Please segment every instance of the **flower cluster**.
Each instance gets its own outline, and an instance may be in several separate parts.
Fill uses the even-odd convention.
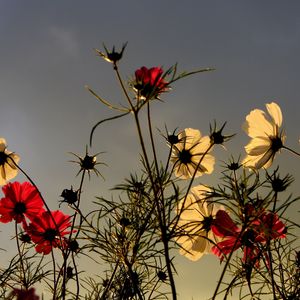
[[[174,82],[189,75],[212,70],[208,68],[196,71],[177,74],[177,64],[165,71],[159,66],[148,68],[144,66],[134,72],[133,79],[126,86],[119,71],[119,64],[127,44],[126,42],[119,52],[113,45],[111,52],[104,46],[104,53],[96,49],[97,54],[112,65],[127,103],[115,105],[99,96],[88,88],[97,99],[118,114],[98,122],[93,128],[90,135],[90,147],[95,128],[104,122],[132,115],[134,120],[141,149],[141,170],[114,189],[126,192],[108,200],[103,197],[97,197],[94,203],[99,206],[88,213],[83,210],[81,198],[85,193],[85,176],[102,175],[96,168],[105,162],[97,162],[97,154],[89,156],[87,147],[83,157],[71,152],[77,159],[72,161],[79,165],[80,184],[77,189],[64,189],[61,194],[62,199],[59,205],[67,204],[73,211],[72,217],[59,210],[50,210],[37,187],[19,165],[19,156],[13,152],[8,151],[5,139],[0,137],[0,183],[3,193],[0,203],[0,223],[14,222],[18,254],[12,259],[8,270],[0,271],[1,284],[0,297],[39,300],[33,287],[36,282],[46,283],[53,294],[53,299],[66,299],[71,296],[77,299],[146,299],[166,298],[159,288],[165,284],[169,285],[173,300],[177,299],[174,275],[175,271],[172,249],[178,246],[180,254],[193,261],[197,261],[206,254],[213,254],[225,263],[212,299],[224,291],[226,299],[233,287],[240,286],[244,288],[246,279],[251,299],[257,299],[269,286],[274,299],[297,299],[299,282],[299,252],[296,252],[296,271],[290,271],[292,285],[285,289],[284,259],[290,264],[289,242],[290,230],[296,223],[285,217],[285,211],[299,198],[278,199],[294,179],[289,174],[282,178],[277,172],[279,167],[271,174],[264,170],[271,166],[276,154],[284,149],[300,156],[297,152],[287,147],[285,143],[286,138],[282,126],[282,114],[280,106],[274,102],[266,104],[268,114],[259,109],[252,110],[247,116],[243,128],[251,139],[245,147],[246,154],[243,159],[231,160],[222,173],[222,183],[212,187],[196,181],[214,172],[216,159],[212,153],[217,144],[223,146],[235,135],[222,134],[226,122],[218,129],[215,121],[208,135],[203,135],[198,129],[186,128],[175,134],[176,130],[165,136],[169,149],[166,162],[160,160],[154,135],[150,108],[154,99],[160,99],[162,93],[169,91]],[[108,268],[99,282],[97,278],[84,279],[77,258],[81,253],[94,262],[107,263]],[[234,272],[233,280],[220,292],[227,271]],[[10,182],[17,174],[19,169],[30,182]],[[253,273],[261,277],[261,286],[256,289],[257,280],[251,282]],[[91,286],[85,289],[89,294],[83,295],[81,288],[86,284]],[[75,280],[75,292],[69,284],[69,280]],[[147,110],[141,119],[141,109]],[[57,260],[55,247],[61,256]],[[53,270],[48,268],[51,258]],[[261,172],[266,173],[262,182]],[[32,270],[38,258],[36,270]]]
[[[60,211],[49,211],[44,208],[44,202],[35,186],[28,182],[21,183],[17,182],[13,182],[3,186],[2,190],[4,194],[4,197],[0,199],[0,222],[7,223],[15,220],[16,223],[22,223],[23,228],[30,238],[36,245],[35,248],[38,253],[49,254],[53,248],[59,247],[63,246],[63,236],[69,233],[66,229],[71,225],[70,218],[69,216],[65,215]]]
[[[180,253],[188,258],[192,260],[199,260],[204,254],[213,253],[223,260],[225,256],[242,247],[244,252],[243,263],[254,263],[258,266],[259,259],[263,256],[268,257],[263,246],[272,240],[285,237],[286,227],[277,214],[263,210],[257,210],[251,205],[246,205],[245,213],[242,217],[243,227],[237,225],[222,206],[213,203],[213,193],[211,188],[201,185],[192,188],[189,194],[179,202],[177,209],[177,214],[179,217],[177,224],[179,237],[175,240],[181,245]]]
[[[226,211],[221,210],[217,212],[212,230],[216,236],[221,237],[223,240],[217,243],[212,249],[213,253],[223,259],[224,256],[242,247],[244,253],[243,260],[244,263],[258,266],[259,260],[262,256],[268,256],[264,246],[273,239],[283,238],[285,237],[286,227],[275,213],[264,211],[259,212],[253,209],[249,209],[250,215],[246,216],[248,220],[248,224],[244,224],[244,228],[237,225],[231,218]]]

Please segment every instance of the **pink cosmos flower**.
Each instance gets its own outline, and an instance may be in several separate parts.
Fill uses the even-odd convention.
[[[166,91],[168,83],[164,80],[163,75],[163,69],[159,67],[153,67],[149,69],[144,66],[139,69],[135,71],[135,81],[133,85],[134,89],[138,92],[138,97],[143,97],[141,98],[149,99],[158,98],[159,94]]]
[[[31,220],[44,210],[43,207],[43,202],[37,190],[33,185],[28,182],[21,183],[17,182],[9,183],[2,188],[5,197],[0,200],[0,222],[7,223],[14,219],[18,223],[22,222],[26,222],[25,217]]]
[[[52,212],[45,211],[40,215],[32,220],[32,222],[25,228],[31,239],[36,245],[35,249],[38,253],[49,254],[52,250],[52,248],[63,247],[67,245],[63,237],[71,232],[66,229],[71,226],[70,216],[64,215],[61,211],[57,210]]]
[[[266,253],[263,253],[263,247],[269,240],[280,238],[284,238],[286,229],[285,225],[280,221],[278,216],[271,212],[264,212],[257,218],[250,223],[244,231],[236,225],[226,211],[220,210],[216,213],[216,218],[212,227],[212,230],[216,236],[222,237],[224,239],[212,248],[212,252],[223,260],[224,256],[242,247],[244,253],[243,262],[248,263],[254,263],[258,267],[260,257],[263,255],[267,257]]]

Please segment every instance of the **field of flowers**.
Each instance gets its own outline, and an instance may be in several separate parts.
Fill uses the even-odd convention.
[[[128,83],[123,80],[119,67],[126,48],[125,43],[119,52],[113,49],[96,50],[98,56],[111,64],[124,97],[124,104],[114,104],[98,95],[92,88],[87,87],[88,91],[110,110],[114,111],[114,116],[100,121],[91,129],[90,142],[83,156],[73,153],[73,162],[78,165],[79,186],[66,188],[61,193],[62,200],[57,210],[51,210],[38,187],[31,178],[29,171],[23,169],[17,149],[9,149],[9,137],[0,137],[0,184],[2,188],[0,203],[0,223],[14,223],[14,239],[16,247],[8,267],[0,269],[0,299],[34,300],[45,299],[36,287],[41,286],[49,291],[53,299],[179,299],[174,274],[180,272],[177,268],[173,250],[193,261],[197,261],[207,254],[213,254],[220,262],[223,269],[215,287],[211,294],[211,299],[231,299],[233,292],[240,299],[274,299],[295,300],[300,299],[300,278],[299,221],[290,219],[286,213],[289,208],[296,209],[300,198],[296,196],[282,196],[293,182],[293,175],[280,173],[280,167],[274,167],[274,161],[281,151],[288,151],[299,165],[300,152],[286,145],[286,132],[283,126],[283,114],[279,105],[275,102],[267,103],[265,108],[253,108],[245,118],[243,129],[249,137],[249,142],[241,151],[240,157],[229,157],[224,161],[220,181],[213,186],[198,184],[197,178],[214,173],[216,160],[214,153],[215,147],[226,147],[226,143],[236,136],[232,133],[226,133],[226,124],[211,123],[209,134],[205,135],[197,128],[173,129],[167,127],[158,130],[168,149],[168,156],[166,160],[161,159],[157,149],[157,130],[152,120],[151,106],[154,101],[163,101],[164,93],[169,93],[178,80],[200,73],[214,71],[208,68],[187,72],[179,72],[176,64],[165,71],[159,66],[148,68],[144,66],[135,71]],[[82,192],[85,182],[92,176],[102,176],[100,167],[106,163],[99,160],[99,153],[90,155],[95,130],[104,123],[112,122],[120,118],[131,118],[136,126],[136,137],[140,145],[140,155],[137,159],[137,170],[114,188],[121,193],[117,200],[98,198],[93,210],[87,213],[82,210]],[[85,267],[81,264],[80,255],[106,267],[102,275],[98,278],[81,275]],[[28,181],[20,182],[14,180],[18,173],[22,173]],[[65,205],[74,211],[70,215],[63,212]],[[5,248],[3,241],[0,248]]]

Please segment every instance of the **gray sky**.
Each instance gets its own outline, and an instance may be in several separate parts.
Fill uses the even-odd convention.
[[[299,150],[299,133],[300,8],[300,1],[231,1],[157,1],[130,0],[126,1],[80,1],[76,0],[54,1],[37,0],[15,1],[0,0],[0,136],[6,138],[10,149],[20,154],[22,166],[28,171],[48,200],[51,208],[56,209],[61,190],[78,182],[76,166],[66,162],[73,158],[68,152],[84,153],[91,128],[98,121],[113,114],[83,88],[87,84],[104,97],[115,103],[124,101],[114,77],[111,66],[96,56],[93,48],[102,48],[103,41],[109,48],[114,44],[118,47],[128,40],[128,45],[120,67],[124,78],[129,79],[140,66],[162,66],[166,68],[178,62],[180,70],[192,70],[204,67],[215,67],[216,71],[197,75],[178,82],[170,93],[164,95],[164,103],[157,102],[153,107],[153,116],[156,127],[163,129],[166,123],[170,129],[191,127],[200,129],[206,135],[209,130],[209,123],[216,119],[220,124],[227,120],[229,133],[237,133],[236,139],[228,144],[227,151],[216,151],[219,165],[232,154],[244,153],[242,148],[249,140],[240,129],[246,115],[254,108],[265,109],[265,103],[276,101],[282,108],[288,146]],[[106,125],[96,131],[93,152],[105,151],[101,157],[110,166],[101,170],[106,180],[93,179],[85,185],[85,191],[90,203],[95,195],[109,195],[108,189],[118,183],[138,166],[138,145],[135,139],[135,131],[132,120],[126,118]],[[178,256],[178,272],[184,275],[177,279],[181,299],[201,299],[212,295],[204,289],[210,289],[216,279],[214,270],[220,266],[215,257],[206,257],[194,264]],[[300,163],[287,153],[282,153],[275,163],[282,163],[283,173],[289,172],[299,179]],[[201,178],[200,183],[215,183],[220,176],[216,174]],[[167,150],[162,139],[156,136],[162,153]]]

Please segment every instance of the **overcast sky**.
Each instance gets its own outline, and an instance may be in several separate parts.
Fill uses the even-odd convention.
[[[163,130],[166,123],[169,129],[192,127],[200,129],[206,135],[209,130],[209,123],[216,119],[219,123],[228,122],[228,133],[237,133],[236,139],[227,145],[227,152],[217,151],[219,165],[232,154],[244,154],[243,147],[249,140],[240,128],[247,114],[254,108],[265,109],[265,104],[274,101],[281,105],[287,137],[287,144],[293,148],[299,150],[299,133],[300,7],[300,1],[255,0],[249,1],[200,1],[149,1],[135,0],[113,1],[46,0],[0,1],[0,136],[6,138],[10,150],[20,153],[22,166],[28,171],[46,197],[52,209],[57,209],[59,196],[63,189],[78,183],[76,166],[67,162],[73,158],[68,152],[83,154],[93,125],[98,121],[113,114],[89,94],[83,86],[87,84],[104,97],[115,103],[122,103],[123,99],[110,65],[95,55],[94,48],[102,49],[103,42],[110,48],[114,44],[118,49],[124,42],[128,43],[120,68],[124,78],[129,80],[139,66],[162,66],[166,69],[177,62],[181,71],[188,71],[204,67],[214,67],[217,71],[199,74],[174,84],[172,91],[163,97],[164,103],[156,102],[153,108],[155,126]],[[109,195],[109,189],[138,167],[139,151],[132,120],[127,118],[105,125],[96,131],[92,153],[104,151],[101,157],[110,167],[101,169],[106,181],[96,178],[87,183],[85,189],[90,203],[96,195]],[[202,299],[211,295],[211,287],[216,279],[214,270],[220,266],[215,257],[206,257],[194,264],[181,256],[178,260],[178,270],[181,275],[177,280],[180,299]],[[282,165],[283,173],[289,172],[299,179],[300,163],[287,153],[282,153],[275,162]],[[201,178],[201,183],[215,183],[220,174]],[[166,150],[163,140],[157,137],[162,152]]]

